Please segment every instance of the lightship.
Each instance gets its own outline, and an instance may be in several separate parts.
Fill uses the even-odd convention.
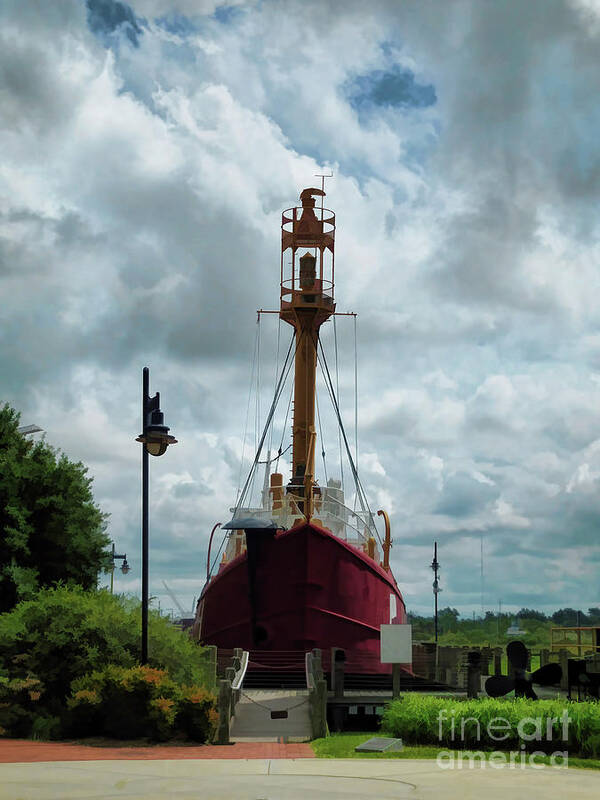
[[[380,663],[380,624],[406,624],[406,607],[390,566],[390,522],[385,510],[378,511],[385,524],[385,538],[381,540],[361,485],[342,425],[342,431],[356,488],[357,511],[346,507],[340,482],[329,478],[323,486],[315,478],[315,408],[317,366],[321,366],[339,424],[343,425],[333,384],[319,337],[321,326],[337,312],[334,298],[336,214],[323,207],[324,189],[306,188],[300,194],[301,205],[282,212],[279,317],[293,328],[292,341],[276,387],[273,403],[250,475],[233,511],[233,520],[222,527],[228,531],[223,557],[215,575],[209,576],[197,606],[193,635],[200,642],[228,649],[238,647],[251,651],[306,651],[342,647],[352,673],[382,673],[391,669]],[[294,365],[291,477],[285,486],[282,472],[266,474],[261,508],[248,506],[250,479],[257,468],[268,428],[288,371]],[[321,206],[316,208],[316,197],[321,197]]]

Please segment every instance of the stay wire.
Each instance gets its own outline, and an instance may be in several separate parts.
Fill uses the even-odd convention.
[[[357,318],[355,314],[353,320],[354,326],[354,404],[355,450],[355,460],[357,471],[358,473],[359,465],[358,434],[358,384],[357,380],[358,372],[357,345]],[[355,496],[354,511],[356,510],[356,498]]]
[[[326,486],[328,483],[328,479],[326,463],[326,455],[324,445],[324,440],[323,436],[320,412],[318,396],[318,392],[315,392],[316,404],[318,421],[319,429],[319,435],[322,449],[321,452],[323,463],[325,482]]]
[[[286,414],[282,431],[281,439],[278,451],[276,470],[278,470],[278,464],[280,456],[285,452],[291,448],[292,444],[291,444],[284,450],[282,450],[285,433],[287,429],[287,424],[293,396],[294,388],[293,381],[290,388],[290,394]]]
[[[276,389],[275,395],[272,402],[269,413],[256,453],[254,460],[238,501],[235,508],[234,519],[245,498],[249,485],[257,466],[262,448],[278,402],[280,397],[283,386],[291,368],[293,361],[290,357],[294,343],[295,336],[293,333]],[[296,344],[296,351],[299,345],[299,340]]]
[[[274,378],[274,383],[276,387],[279,368],[280,344],[281,322],[281,318],[278,316],[277,343],[276,358],[276,362]],[[268,448],[269,452],[272,448],[273,436],[274,430],[274,426],[271,426],[270,433],[269,443]]]
[[[337,331],[336,318],[334,314],[333,319],[334,343],[336,378],[336,394],[338,405],[339,407],[339,378],[338,355],[338,348]],[[343,464],[342,443],[340,431],[338,427],[339,454],[340,456],[340,472],[342,493],[345,489],[344,474]],[[322,349],[322,344],[319,339]]]
[[[261,392],[260,377],[260,365],[261,327],[260,321],[262,316],[258,312],[257,317],[257,359],[256,382],[255,422],[254,427],[254,447],[256,452],[258,438],[260,427],[260,396]],[[256,475],[256,470],[253,474],[250,490],[250,497],[252,497],[254,492],[254,483]]]
[[[242,473],[244,460],[249,418],[249,411],[254,383],[254,372],[256,364],[257,344],[257,336],[256,334],[254,345],[253,356],[248,397],[242,446],[242,452],[236,492],[236,503],[239,498]]]
[[[376,526],[373,515],[370,508],[352,456],[338,404],[333,389],[333,384],[321,341],[318,338],[318,342],[321,352],[321,356],[318,360],[324,375],[326,374],[326,381],[333,404],[341,434],[343,438],[350,466],[355,482],[357,492],[363,513],[368,512],[372,527],[376,534],[381,545],[382,541]]]

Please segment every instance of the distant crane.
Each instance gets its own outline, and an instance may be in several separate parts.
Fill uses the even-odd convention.
[[[18,432],[24,436],[39,432],[43,432],[42,428],[34,424],[30,425],[22,426],[18,427]]]
[[[163,579],[162,582],[167,592],[172,600],[175,604],[181,615],[181,619],[189,618],[189,615],[184,609],[173,592],[168,585]]]

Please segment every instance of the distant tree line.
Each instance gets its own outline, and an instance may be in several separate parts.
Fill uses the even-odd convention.
[[[518,612],[504,612],[500,614],[488,611],[483,618],[460,617],[459,611],[452,607],[445,607],[438,612],[438,643],[445,645],[474,645],[501,644],[506,641],[508,630],[514,619],[518,619],[520,628],[524,631],[522,637],[529,646],[549,647],[551,626],[573,627],[577,625],[586,626],[600,626],[600,607],[589,608],[587,612],[571,608],[562,608],[549,615],[534,609],[521,608]],[[413,641],[432,641],[434,637],[434,618],[408,612],[408,621],[412,626]]]
[[[560,609],[549,615],[535,609],[523,608],[516,612],[503,612],[500,617],[509,619],[530,620],[536,620],[542,622],[551,622],[558,626],[595,626],[600,625],[600,607],[588,608],[587,612],[567,607]],[[438,611],[438,624],[442,624],[446,630],[455,630],[460,622],[471,622],[467,616],[464,620],[459,620],[460,614],[456,608],[447,607]],[[408,614],[409,622],[433,622],[434,616],[423,616],[409,612]],[[496,621],[498,617],[498,612],[486,611],[484,621]]]

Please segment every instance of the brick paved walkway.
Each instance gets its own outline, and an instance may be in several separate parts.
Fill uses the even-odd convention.
[[[283,759],[314,758],[314,754],[310,745],[303,743],[291,743],[285,744],[256,742],[238,743],[226,746],[212,746],[208,745],[188,746],[159,745],[144,747],[101,747],[60,742],[39,742],[27,740],[0,739],[0,763],[111,760],[158,760],[181,759]]]

